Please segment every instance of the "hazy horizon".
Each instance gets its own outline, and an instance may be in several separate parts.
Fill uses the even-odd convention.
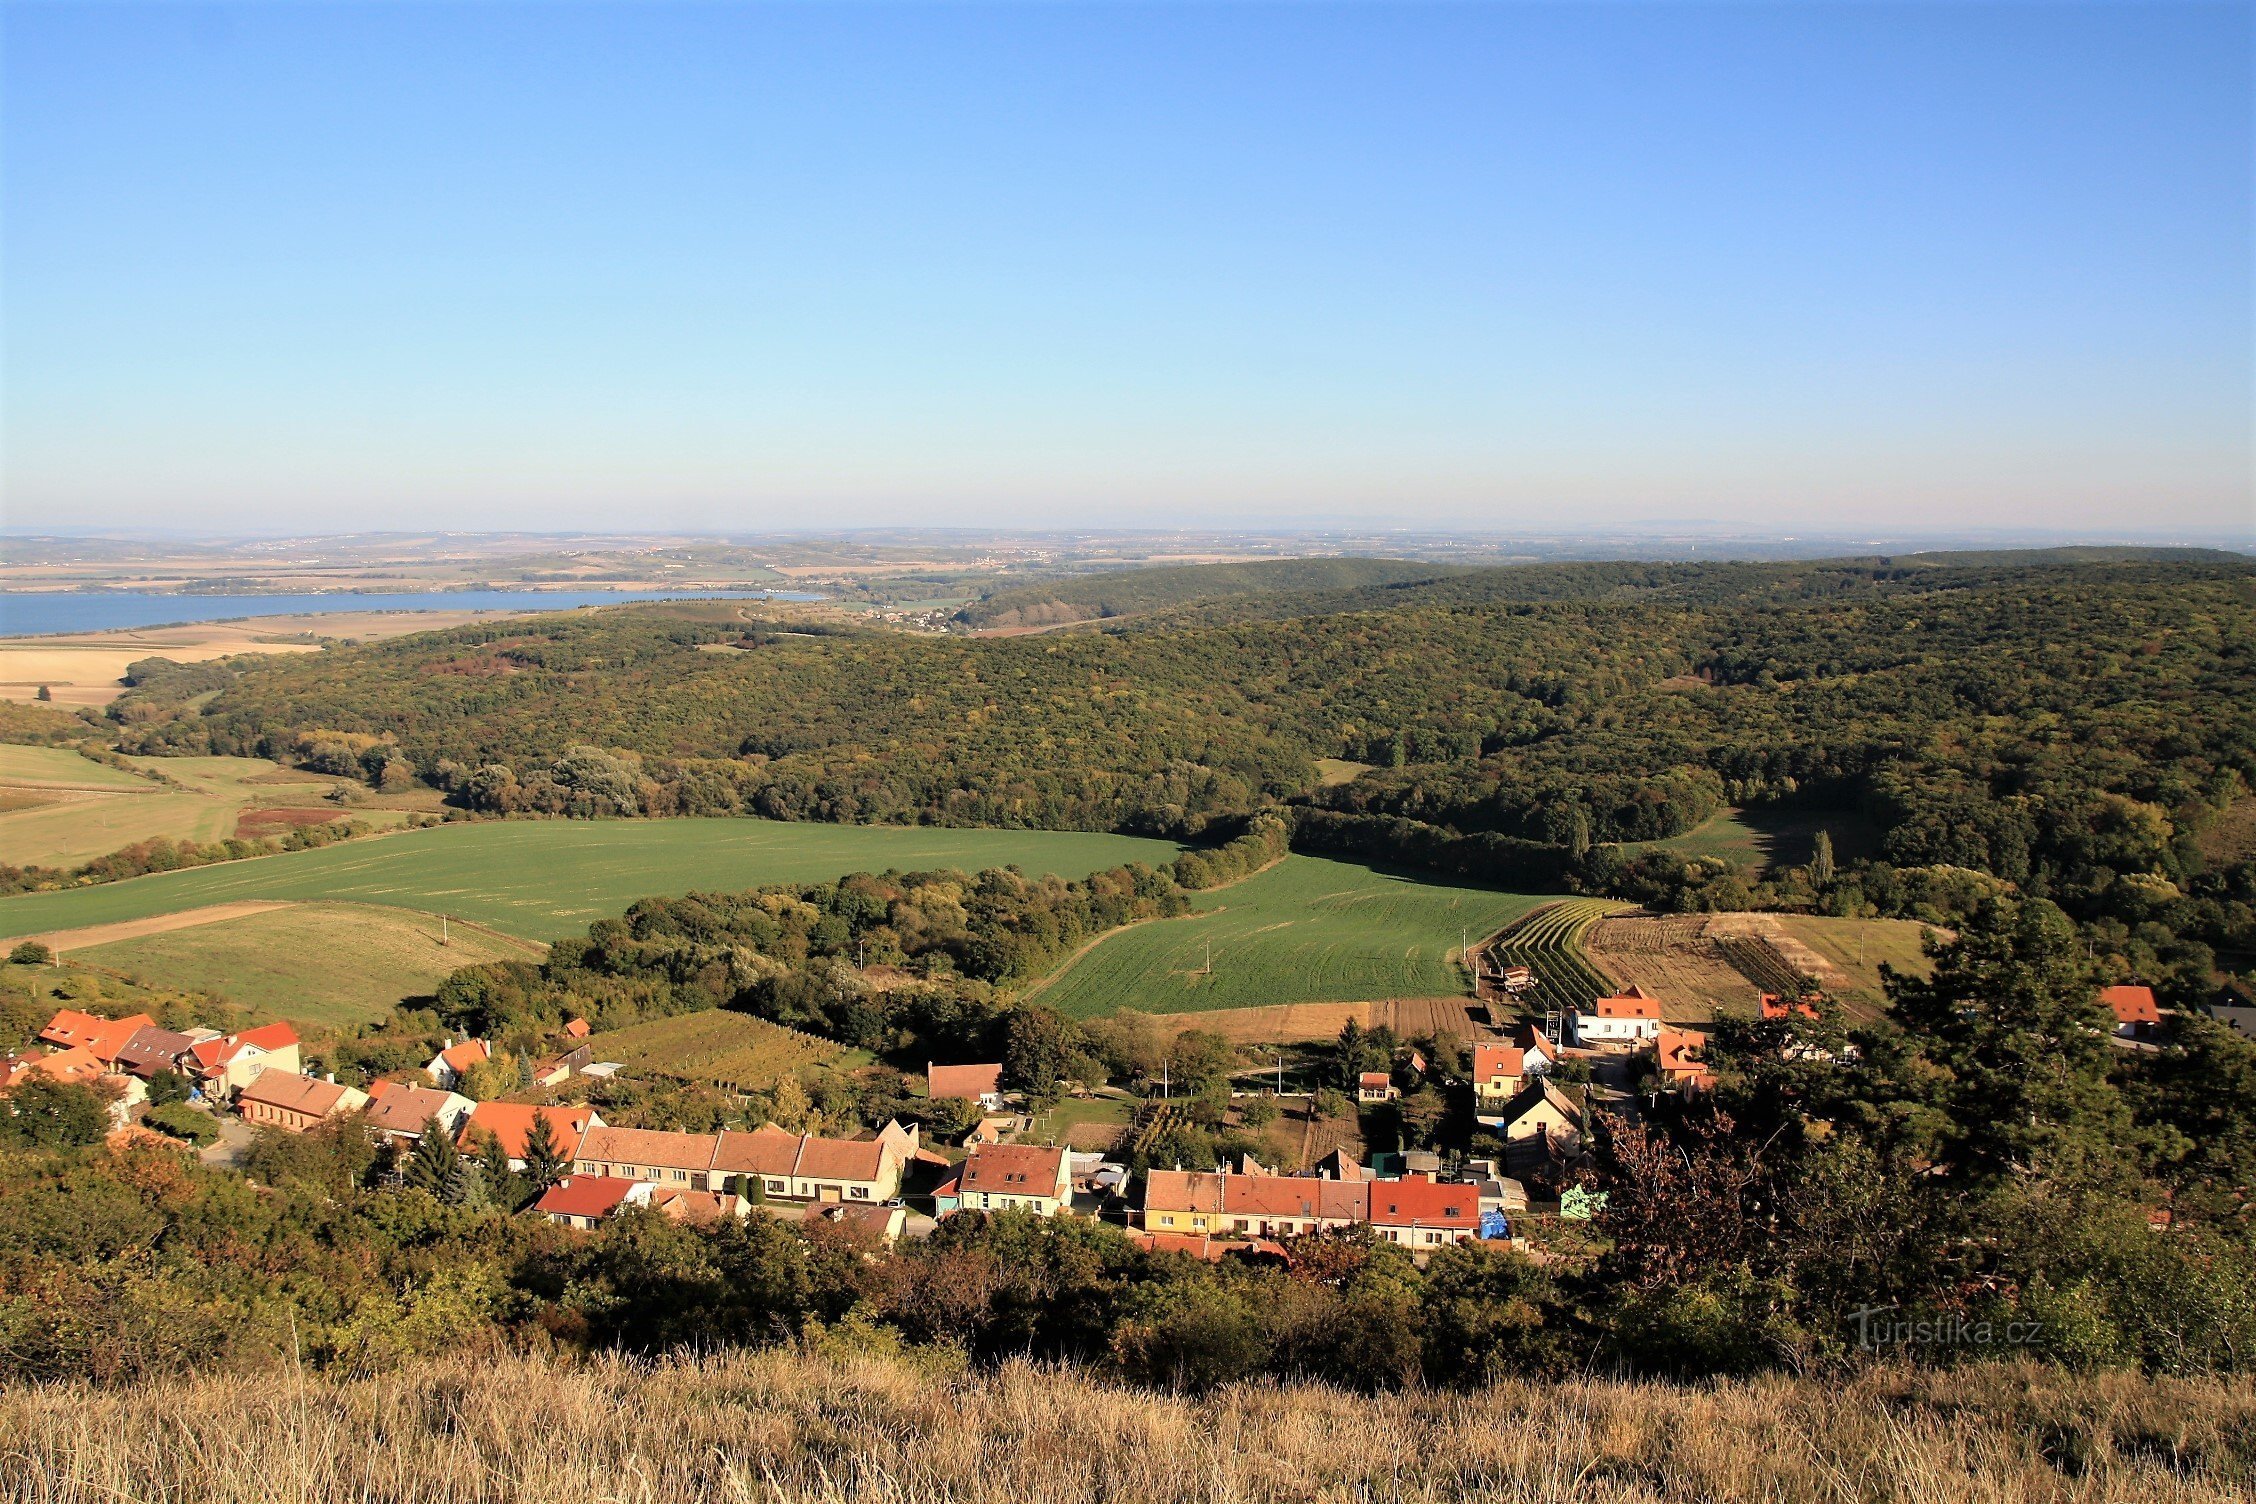
[[[0,520],[10,532],[271,536],[410,531],[745,535],[937,528],[983,531],[1358,530],[1547,537],[1664,531],[1722,537],[2247,540],[2254,534],[2250,6],[1996,6],[1418,5],[829,8],[751,5],[16,5],[3,11]]]

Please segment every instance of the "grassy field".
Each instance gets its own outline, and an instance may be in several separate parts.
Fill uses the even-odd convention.
[[[299,904],[213,923],[73,950],[70,959],[171,988],[208,991],[289,1021],[309,1033],[349,1033],[360,1024],[381,1019],[402,999],[428,995],[456,967],[509,958],[538,958],[539,946],[469,924],[450,925],[445,946],[435,919],[400,909],[354,904]]]
[[[638,1071],[662,1074],[743,1092],[768,1090],[786,1076],[818,1068],[849,1068],[867,1062],[867,1055],[735,1011],[714,1009],[648,1021],[594,1036],[590,1041],[596,1060],[618,1062]]]
[[[1477,1497],[1531,1504],[1658,1504],[1662,1501],[1871,1501],[1877,1504],[2147,1504],[2246,1499],[2256,1458],[2256,1394],[2245,1379],[2186,1379],[1976,1363],[1924,1372],[1882,1366],[1849,1374],[1672,1384],[1586,1375],[1372,1395],[1292,1381],[1227,1386],[1205,1395],[1130,1388],[1093,1373],[1024,1361],[962,1372],[930,1359],[855,1354],[850,1337],[821,1347],[576,1361],[498,1351],[413,1361],[364,1376],[210,1371],[112,1389],[85,1382],[11,1386],[0,1393],[0,1501],[11,1504],[287,1504],[348,1499],[368,1504],[572,1504],[622,1498],[649,1504],[1090,1500],[1439,1503]]]
[[[1162,1013],[1313,1002],[1458,995],[1466,991],[1464,977],[1452,959],[1464,930],[1478,938],[1542,901],[1538,897],[1417,880],[1346,862],[1295,855],[1251,879],[1199,896],[1199,914],[1129,927],[1092,946],[1038,990],[1040,1001],[1072,1016],[1093,1016],[1124,1007]],[[1210,952],[1212,972],[1201,970]]]
[[[332,804],[325,796],[345,780],[291,770],[265,759],[224,757],[136,758],[129,761],[170,781],[160,782],[83,758],[66,749],[0,745],[0,790],[32,794],[38,802],[0,812],[0,860],[15,865],[74,866],[154,836],[206,843],[235,836],[247,810],[303,811],[298,824],[351,817],[379,826],[403,822],[410,808],[437,808],[437,792],[424,790],[401,796],[367,796],[370,802],[349,807]]]
[[[1621,849],[1631,855],[1654,850],[1671,851],[1686,857],[1708,857],[1760,868],[1804,865],[1811,860],[1816,834],[1821,828],[1831,835],[1837,861],[1848,861],[1868,854],[1874,843],[1868,821],[1851,811],[1790,811],[1727,809],[1680,836],[1647,842],[1624,843]]]
[[[1164,862],[1177,852],[1172,843],[1100,834],[799,824],[746,819],[481,822],[443,826],[293,853],[90,887],[0,899],[0,938],[59,931],[241,900],[348,901],[451,914],[524,938],[546,940],[578,932],[595,919],[617,914],[639,897],[700,889],[728,891],[781,881],[815,881],[858,870],[1019,865],[1029,871],[1074,876],[1133,860]]]

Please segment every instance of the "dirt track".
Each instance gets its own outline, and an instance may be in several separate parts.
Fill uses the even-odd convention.
[[[206,925],[291,906],[288,901],[248,900],[197,908],[140,919],[21,937],[43,944],[59,954],[113,942]]]

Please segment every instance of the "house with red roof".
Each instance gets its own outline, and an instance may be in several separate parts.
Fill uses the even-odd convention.
[[[928,1062],[927,1080],[929,1097],[934,1100],[966,1100],[978,1103],[984,1111],[993,1112],[1001,1105],[1003,1098],[1001,1080],[1004,1067],[1000,1064],[935,1065]]]
[[[1480,1231],[1480,1195],[1478,1186],[1407,1177],[1369,1183],[1369,1221],[1375,1236],[1419,1252],[1477,1238]]]
[[[1654,1042],[1661,1028],[1661,1001],[1634,984],[1611,995],[1595,999],[1588,1007],[1573,1013],[1575,1041],[1586,1048],[1637,1048]]]
[[[482,1038],[451,1042],[427,1063],[425,1071],[435,1085],[443,1089],[452,1090],[458,1087],[471,1068],[491,1058],[492,1046]]]
[[[1779,1021],[1795,1016],[1812,1021],[1820,1019],[1820,1013],[1815,999],[1805,997],[1789,1000],[1780,994],[1765,992],[1759,996],[1760,1017],[1767,1021]]]
[[[442,1132],[451,1139],[456,1136],[476,1105],[459,1094],[405,1082],[376,1081],[368,1089],[367,1124],[381,1140],[411,1144],[420,1139],[427,1125],[436,1119]]]
[[[230,1099],[261,1072],[271,1069],[293,1074],[301,1070],[300,1042],[290,1025],[279,1023],[197,1041],[185,1058],[186,1068],[198,1081],[205,1096],[217,1100]]]
[[[2115,1035],[2127,1039],[2142,1039],[2150,1037],[2158,1031],[2161,1020],[2157,999],[2150,986],[2139,985],[2116,985],[2102,989],[2100,999],[2113,1013],[2116,1022]]]
[[[1400,1093],[1388,1071],[1368,1071],[1359,1074],[1357,1097],[1359,1103],[1368,1104],[1382,1103],[1399,1099]]]
[[[1663,1028],[1656,1042],[1656,1059],[1658,1074],[1665,1087],[1688,1092],[1702,1090],[1715,1084],[1704,1059],[1709,1037],[1700,1031]]]
[[[464,1121],[455,1141],[462,1154],[475,1155],[484,1135],[490,1133],[500,1142],[513,1169],[525,1169],[525,1143],[536,1117],[546,1117],[557,1153],[568,1163],[573,1160],[587,1132],[604,1125],[594,1109],[584,1106],[521,1104],[493,1101],[477,1103]]]
[[[1002,1144],[977,1146],[935,1192],[938,1212],[1025,1210],[1045,1217],[1071,1210],[1070,1170],[1065,1148]]]
[[[584,1230],[593,1228],[613,1214],[639,1192],[647,1193],[643,1182],[595,1175],[576,1174],[566,1177],[547,1189],[534,1204],[534,1211],[553,1223]]]
[[[1548,1059],[1539,1048],[1518,1043],[1476,1042],[1472,1052],[1472,1083],[1477,1119],[1493,1126],[1503,1105],[1519,1092],[1531,1076],[1539,1075],[1548,1068]]]
[[[84,1048],[106,1066],[115,1060],[123,1046],[141,1029],[154,1024],[153,1018],[144,1012],[113,1021],[75,1010],[59,1010],[38,1036],[40,1041],[63,1048]]]

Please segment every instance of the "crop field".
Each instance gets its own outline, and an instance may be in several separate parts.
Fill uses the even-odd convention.
[[[1454,959],[1463,933],[1488,934],[1544,900],[1538,897],[1408,878],[1352,863],[1295,855],[1239,883],[1198,896],[1199,913],[1116,931],[1074,959],[1033,993],[1041,1002],[1071,1016],[1095,1016],[1126,1007],[1157,1013],[1269,1007],[1287,1004],[1466,995],[1466,978]]]
[[[288,826],[353,817],[379,826],[407,819],[402,806],[436,806],[432,790],[404,796],[368,796],[369,802],[347,808],[328,801],[329,790],[347,780],[294,771],[263,759],[227,757],[134,758],[129,761],[166,781],[143,777],[81,757],[66,748],[0,746],[0,792],[31,796],[20,808],[0,807],[0,860],[13,865],[74,866],[155,836],[206,843],[245,833],[272,834]]]
[[[1170,842],[1109,835],[1032,831],[824,825],[738,818],[591,822],[552,820],[476,822],[439,826],[297,852],[81,888],[0,898],[0,938],[134,920],[208,905],[251,900],[344,901],[450,914],[524,939],[547,940],[580,932],[595,919],[617,915],[638,898],[696,890],[733,891],[775,882],[816,881],[859,870],[1019,865],[1029,872],[1076,876],[1130,861],[1166,862],[1179,850]]]
[[[849,1067],[867,1062],[865,1054],[733,1010],[712,1009],[647,1021],[594,1036],[589,1042],[598,1061],[615,1061],[641,1073],[656,1074],[713,1086],[736,1093],[766,1091],[785,1077],[820,1068]]]
[[[1613,900],[1577,898],[1560,900],[1536,909],[1500,937],[1490,952],[1497,967],[1527,965],[1536,976],[1536,988],[1523,995],[1520,1006],[1538,1011],[1579,1008],[1614,989],[1610,979],[1590,963],[1585,947],[1590,930],[1607,916],[1626,907]]]
[[[538,959],[539,946],[465,923],[450,925],[443,945],[439,925],[431,917],[393,908],[353,904],[288,904],[211,923],[69,949],[71,959],[166,988],[212,992],[316,1034],[348,1034],[361,1024],[380,1020],[403,999],[429,995],[441,979],[458,967],[505,959]]]
[[[1752,1015],[1760,991],[1793,992],[1805,977],[1814,977],[1853,1020],[1873,1018],[1886,1006],[1879,970],[1883,962],[1922,975],[1928,964],[1920,949],[1925,927],[1910,921],[1744,913],[1705,915],[1628,915],[1603,919],[1585,936],[1590,959],[1617,985],[1637,984],[1662,999],[1665,1016],[1672,1021],[1696,1021],[1720,1015]]]

